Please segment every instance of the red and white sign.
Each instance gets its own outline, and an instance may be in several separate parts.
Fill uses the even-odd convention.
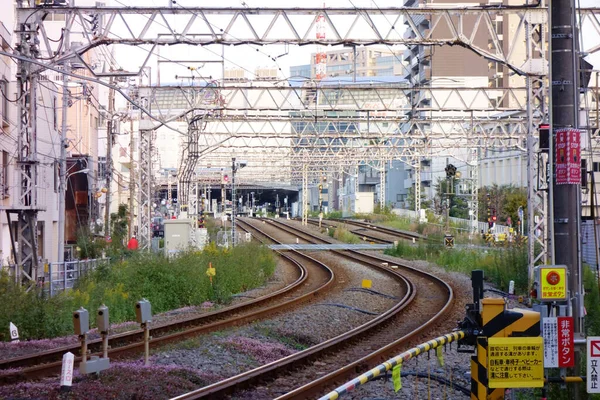
[[[559,367],[561,368],[574,366],[574,324],[573,317],[557,317],[558,327],[558,355]]]
[[[580,184],[581,180],[580,131],[576,129],[566,128],[568,129],[559,129],[555,131],[555,141],[554,146],[556,185],[569,184]]]
[[[586,384],[588,393],[600,393],[599,370],[600,372],[600,337],[587,337],[587,375]]]
[[[60,383],[60,387],[68,387],[72,386],[73,373],[74,357],[73,353],[68,352],[63,355],[63,358]]]

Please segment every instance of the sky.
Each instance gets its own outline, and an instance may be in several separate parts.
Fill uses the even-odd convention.
[[[309,64],[311,54],[316,52],[316,46],[285,46],[281,45],[259,46],[255,45],[231,46],[216,46],[193,47],[180,45],[167,47],[163,46],[159,49],[160,58],[154,58],[149,64],[154,85],[157,80],[157,72],[160,68],[160,80],[162,84],[190,82],[181,76],[193,77],[201,81],[220,78],[222,74],[222,64],[201,63],[206,60],[219,61],[224,53],[225,68],[238,68],[244,69],[247,77],[252,78],[256,68],[279,68],[279,77],[283,79],[288,78],[290,66],[296,65]],[[321,8],[324,4],[322,0],[305,0],[300,4],[283,0],[222,0],[217,3],[219,7],[253,7],[267,8],[290,7]],[[127,46],[115,46],[118,63],[127,70],[137,70],[148,51]],[[356,7],[377,7],[381,8],[401,6],[402,0],[328,0],[324,5],[331,7],[351,8]],[[110,0],[110,4],[117,6],[135,6],[168,7],[169,0]],[[583,33],[585,44],[600,44],[600,36],[591,26],[584,26]],[[197,0],[177,0],[177,7],[196,7],[205,5],[213,6]],[[600,69],[600,51],[585,58],[597,68]],[[598,6],[598,0],[577,0],[581,7]],[[191,63],[157,63],[157,59],[179,61],[179,60],[196,61]],[[392,46],[394,50],[402,51],[404,46]],[[211,19],[217,28],[225,28],[218,26],[218,19]],[[187,66],[195,67],[196,71],[188,71]],[[329,47],[325,50],[333,50],[337,47]]]
[[[289,66],[309,64],[311,54],[316,52],[316,46],[293,46],[273,45],[267,46],[245,46],[224,47],[226,68],[241,68],[245,70],[248,77],[252,77],[256,68],[279,68],[279,78],[289,78]],[[161,47],[160,52],[162,59],[180,60],[193,58],[199,60],[220,60],[222,48],[218,46],[195,47],[191,49],[187,46],[172,46],[170,47]],[[290,7],[297,7],[301,5],[283,0],[279,1],[269,0],[265,1],[249,0],[224,0],[219,2],[219,7],[258,7],[267,8]],[[351,8],[358,7],[398,7],[401,1],[380,0],[376,1],[368,0],[330,0],[325,3],[327,7]],[[184,66],[173,65],[169,69],[165,63],[161,63],[161,84],[175,79],[175,75],[192,75]],[[156,0],[148,0],[144,2],[132,0],[111,0],[115,6],[129,5],[138,7],[142,5],[151,6],[168,6],[168,1]],[[196,76],[221,78],[221,66],[206,64],[195,73]],[[323,1],[311,0],[302,1],[301,8],[318,8],[323,7]],[[178,7],[199,7],[198,1],[186,0],[177,0]],[[135,67],[133,62],[122,61],[131,68]],[[157,64],[155,60],[151,66],[153,70],[157,69]],[[396,50],[402,51],[404,46],[394,46]],[[328,47],[327,50],[333,50],[341,47]],[[201,66],[200,61],[196,66]]]

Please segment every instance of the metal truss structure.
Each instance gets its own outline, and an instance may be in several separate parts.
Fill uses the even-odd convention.
[[[85,41],[76,52],[80,55],[97,46],[118,44],[131,45],[169,45],[178,44],[201,45],[219,44],[226,45],[258,44],[335,45],[416,44],[423,45],[457,45],[469,48],[487,59],[504,64],[517,72],[524,74],[528,72],[514,50],[517,39],[505,50],[493,21],[496,16],[518,15],[520,20],[515,32],[515,38],[527,36],[526,22],[547,24],[547,10],[537,5],[504,6],[495,4],[476,7],[420,8],[290,8],[259,8],[129,7],[125,8],[105,7],[60,7],[18,8],[21,21],[33,14],[41,15],[45,13],[64,14],[67,26],[84,26]],[[595,9],[581,9],[582,22],[590,21],[593,28],[600,33],[600,26]],[[319,15],[324,15],[325,37],[318,39],[315,34]],[[430,21],[430,28],[424,33],[418,26],[425,21]],[[597,50],[598,46],[594,45],[584,51],[589,52]],[[484,35],[488,40],[481,42],[475,39]]]
[[[420,160],[425,154],[452,155],[453,148],[517,148],[528,151],[529,221],[542,221],[529,227],[530,263],[546,259],[548,253],[547,194],[531,182],[538,181],[537,125],[546,118],[546,94],[548,13],[542,2],[535,5],[421,8],[314,8],[256,8],[26,7],[22,1],[18,7],[19,34],[18,55],[39,58],[38,41],[50,48],[41,20],[47,13],[64,14],[65,27],[81,26],[84,38],[83,43],[48,64],[58,64],[68,57],[76,56],[85,64],[83,55],[92,48],[117,45],[148,46],[150,59],[157,45],[195,45],[293,44],[300,45],[448,45],[465,47],[492,62],[501,63],[526,79],[525,87],[509,88],[409,87],[376,81],[347,87],[342,84],[303,82],[228,84],[176,88],[186,100],[181,105],[165,99],[170,88],[147,88],[140,101],[159,123],[148,129],[140,127],[143,141],[140,151],[148,155],[140,158],[140,179],[141,205],[150,205],[152,132],[159,126],[193,115],[202,115],[204,126],[201,135],[194,134],[198,157],[187,158],[184,171],[192,171],[199,166],[227,166],[233,154],[242,157],[251,153],[261,165],[240,171],[239,180],[265,176],[265,169],[275,170],[274,177],[302,183],[303,190],[326,171],[339,175],[350,174],[361,164],[379,168],[390,160],[403,160],[414,167],[416,205],[420,203]],[[20,215],[24,225],[35,225],[35,213],[39,208],[35,195],[35,127],[30,121],[36,110],[26,93],[35,93],[35,76],[28,61],[19,60],[19,161],[21,177]],[[498,16],[516,21],[510,44],[502,40],[494,22]],[[600,34],[599,9],[580,9],[580,22]],[[318,16],[324,16],[326,35],[317,40],[315,32]],[[587,42],[581,52],[591,53],[600,50],[600,44]],[[149,229],[149,215],[140,218],[142,233]],[[95,73],[97,77],[133,74],[128,72]],[[541,253],[536,253],[535,236],[540,230]],[[35,254],[35,237],[29,251],[24,257]],[[465,161],[475,169],[478,162],[471,157]],[[524,42],[526,54],[524,59],[520,50]],[[419,28],[426,21],[429,29]],[[419,102],[420,95],[430,101]]]
[[[153,195],[154,187],[153,181],[154,181],[151,157],[152,153],[155,132],[153,131],[151,122],[147,120],[141,120],[139,127],[139,156],[138,204],[139,208],[138,215],[138,219],[139,245],[141,249],[149,249],[151,244],[152,232],[151,228]]]

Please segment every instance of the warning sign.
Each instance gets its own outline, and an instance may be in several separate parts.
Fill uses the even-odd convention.
[[[555,151],[556,185],[568,184],[581,184],[580,135],[580,131],[576,129],[561,129],[555,130],[555,142],[554,147]]]
[[[574,366],[574,350],[573,317],[547,317],[542,319],[542,332],[544,347],[544,368],[561,368]]]
[[[558,356],[559,352],[558,337],[558,321],[556,317],[546,317],[542,319],[542,332],[544,348],[544,368],[558,368]]]
[[[600,393],[600,384],[599,380],[600,364],[600,337],[587,337],[587,377],[586,381],[588,393]]]
[[[565,300],[567,297],[567,290],[566,267],[562,266],[551,266],[547,267],[540,267],[540,285],[538,297],[539,300]]]
[[[543,337],[516,337],[514,338],[488,338],[488,380],[490,388],[505,388],[544,387],[543,345]]]
[[[557,317],[558,333],[558,345],[559,363],[559,367],[563,368],[568,367],[573,367],[575,358],[574,353],[574,322],[573,317],[565,317]]]

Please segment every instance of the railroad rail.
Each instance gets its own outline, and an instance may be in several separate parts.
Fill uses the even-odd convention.
[[[192,318],[152,328],[150,345],[154,347],[181,340],[189,337],[264,318],[311,300],[314,296],[327,290],[333,285],[334,279],[333,271],[323,263],[308,256],[297,252],[289,254],[280,252],[281,256],[291,261],[298,269],[298,278],[291,284],[271,294],[233,306]],[[11,382],[42,377],[59,373],[62,365],[62,356],[68,351],[79,355],[80,346],[66,346],[43,352],[4,360],[0,360],[0,369],[8,369],[23,368],[14,372],[3,374],[0,378],[0,383]],[[142,329],[116,335],[110,337],[108,355],[112,358],[120,358],[143,351],[144,346]],[[101,340],[94,340],[89,342],[88,346],[94,355],[101,355]],[[279,243],[267,234],[263,234],[263,239]],[[80,354],[75,361],[82,360]],[[309,274],[308,268],[312,268],[312,274]],[[306,264],[311,264],[315,267],[307,267]]]
[[[376,363],[394,353],[411,339],[440,320],[453,303],[454,297],[452,289],[447,283],[438,278],[399,262],[399,270],[386,268],[383,263],[388,261],[375,256],[350,251],[334,252],[334,253],[381,271],[405,282],[407,290],[404,296],[390,309],[362,325],[310,348],[252,370],[185,394],[175,398],[179,400],[186,400],[202,398],[224,398],[232,393],[267,381],[271,381],[281,378],[286,384],[279,386],[277,381],[265,386],[276,388],[277,392],[283,391],[287,393],[279,398],[292,398],[303,399],[324,393],[326,389],[355,375],[358,371]],[[312,243],[332,242],[328,240],[290,226],[286,223],[268,220],[269,224]],[[431,293],[433,283],[439,291],[437,298],[433,299],[417,295],[417,286]],[[414,311],[416,315],[404,321],[404,314],[409,311]],[[346,359],[358,359],[358,361],[346,366]],[[278,395],[260,393],[267,399]],[[247,219],[241,219],[237,222],[249,224]],[[419,321],[418,313],[424,320]],[[319,378],[325,370],[327,374]],[[412,275],[410,279],[404,275]]]
[[[397,237],[411,240],[414,239],[418,241],[423,241],[428,238],[424,235],[414,232],[385,227],[368,222],[364,221],[360,221],[348,219],[332,219],[332,221],[343,223],[367,229]]]
[[[390,228],[377,225],[367,222],[348,219],[328,219],[321,222],[321,226],[328,228],[335,228],[339,226],[336,224],[343,224],[357,228],[359,229],[349,229],[350,232],[364,239],[363,240],[375,243],[393,243],[399,239],[408,240],[423,241],[427,239],[426,236],[418,233]],[[316,219],[308,219],[308,223],[312,225],[319,225],[319,221]]]

